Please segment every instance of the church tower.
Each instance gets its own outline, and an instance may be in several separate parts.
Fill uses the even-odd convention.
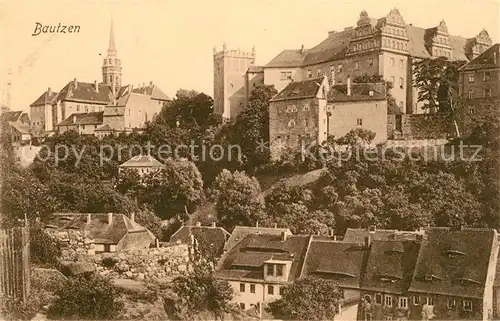
[[[102,68],[103,79],[103,83],[110,85],[113,91],[116,95],[121,86],[121,79],[122,71],[121,60],[117,56],[117,52],[114,37],[113,21],[111,21],[110,31],[109,46],[107,56],[104,60]]]

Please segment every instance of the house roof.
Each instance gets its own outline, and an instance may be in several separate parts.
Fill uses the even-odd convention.
[[[8,112],[4,112],[2,115],[3,120],[10,122],[14,122],[18,121],[23,113],[22,111],[7,111]]]
[[[343,241],[346,242],[361,244],[365,242],[365,237],[370,236],[372,241],[397,240],[416,240],[418,235],[423,233],[419,231],[403,231],[383,229],[377,229],[374,231],[370,231],[367,229],[359,229],[347,228],[344,236]]]
[[[264,67],[262,66],[258,66],[253,65],[249,66],[249,67],[247,71],[247,73],[263,73],[264,71]]]
[[[128,232],[139,232],[141,231],[150,233],[149,231],[123,214],[113,214],[111,224],[109,224],[108,219],[109,217],[107,213],[54,213],[51,217],[47,226],[47,228],[54,228],[63,230],[72,229],[86,231],[91,238],[97,243],[112,244],[117,244]],[[90,222],[87,221],[90,215]]]
[[[275,235],[281,235],[282,232],[286,232],[290,235],[292,234],[289,228],[274,228],[258,227],[236,226],[233,230],[231,234],[229,239],[228,239],[224,248],[225,251],[229,250],[242,240],[248,235],[256,235],[260,234]]]
[[[458,70],[462,71],[468,71],[485,69],[500,68],[500,44],[496,43],[471,61],[463,66]],[[496,53],[496,58],[494,57]]]
[[[137,93],[150,96],[152,98],[150,99],[166,101],[171,101],[170,97],[167,96],[158,86],[151,83],[149,84],[151,85],[135,88],[133,88],[132,91],[133,93]]]
[[[386,100],[386,88],[384,84],[374,83],[351,83],[351,95],[347,95],[347,85],[335,85],[330,88],[327,98],[329,102],[337,102],[360,101],[367,101]],[[370,92],[372,92],[372,96],[370,96]]]
[[[27,125],[19,123],[13,122],[12,122],[9,124],[19,132],[23,134],[29,134],[30,132],[30,127]]]
[[[119,166],[120,167],[124,168],[133,167],[163,167],[163,164],[150,155],[136,155],[130,159]]]
[[[100,112],[78,113],[71,114],[71,115],[64,120],[60,122],[57,126],[80,125],[90,125],[94,124],[98,125],[103,124],[103,118],[104,112],[102,111]]]
[[[112,92],[110,86],[102,83],[98,84],[98,91],[96,91],[94,83],[90,83],[74,81],[70,81],[60,92],[57,96],[56,101],[69,101],[84,102],[98,104],[108,104],[112,99]]]
[[[365,256],[367,248],[363,245],[353,243],[334,241],[327,241],[315,240],[310,244],[301,275],[301,277],[310,276],[315,276],[336,281],[340,287],[351,288],[359,288],[362,274]]]
[[[170,237],[170,243],[180,242],[186,244],[191,244],[191,239],[190,235],[193,235],[199,242],[201,241],[215,247],[218,254],[222,254],[226,241],[231,234],[221,227],[203,226],[183,226]]]
[[[303,264],[309,240],[311,236],[300,235],[300,236],[289,235],[284,242],[280,240],[282,236],[265,234],[266,235],[249,234],[223,255],[215,272],[217,277],[234,280],[241,280],[262,281],[264,276],[263,269],[264,262],[272,259],[279,260],[290,261],[291,265],[288,282],[292,281],[299,277],[302,265]]]
[[[58,94],[57,92],[51,92],[50,95],[48,91],[45,91],[42,95],[35,100],[30,106],[36,106],[40,105],[51,104],[55,102],[55,98],[59,95]]]
[[[94,130],[97,131],[114,131],[114,130],[109,124],[105,124],[101,126]]]
[[[290,49],[284,50],[268,63],[264,68],[279,68],[302,67],[336,60],[340,60],[345,57],[355,30],[354,28],[348,28],[339,32],[330,32],[327,38],[313,48],[302,51],[299,49]],[[405,26],[409,40],[408,47],[409,56],[420,58],[430,58],[431,56],[427,50],[425,41],[427,36],[437,28],[430,28],[426,29],[406,24]],[[468,40],[462,36],[449,35],[449,41],[452,51],[452,58],[460,60],[467,60],[465,54],[465,46]],[[386,18],[379,19],[369,18],[374,28],[379,28],[386,23]]]
[[[422,243],[409,291],[414,292],[440,294],[481,299],[483,297],[485,285],[487,281],[487,275],[492,250],[497,251],[497,247],[493,247],[493,243],[498,234],[493,230],[483,229],[468,229],[456,230],[449,228],[433,228],[428,230],[426,239]]]
[[[388,293],[402,293],[408,289],[411,281],[418,254],[420,243],[413,241],[384,240],[384,241],[372,241],[369,252],[363,279],[362,280],[361,287],[366,290],[373,290]]]
[[[287,85],[284,89],[271,99],[271,101],[279,101],[297,99],[312,98],[316,97],[319,91],[324,80],[323,76],[322,78],[309,79],[302,81],[293,81]]]

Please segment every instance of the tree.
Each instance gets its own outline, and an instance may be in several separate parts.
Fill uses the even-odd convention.
[[[298,280],[291,284],[284,287],[282,297],[278,300],[270,303],[267,309],[276,319],[289,320],[333,320],[335,315],[336,309],[341,299],[340,293],[336,285],[333,281],[310,277]]]
[[[199,93],[193,90],[187,90],[181,89],[177,91],[176,96],[170,104],[164,107],[158,120],[165,123],[172,128],[180,127],[184,128],[197,127],[199,126],[205,128],[217,124],[215,115],[213,113],[213,99],[209,96],[203,93]]]
[[[432,59],[429,58],[420,60],[413,64],[414,85],[418,91],[418,102],[424,102],[424,109],[436,110],[440,112],[452,111],[452,105],[453,99],[457,97],[458,93],[458,70],[466,61],[450,61],[445,56]]]
[[[230,311],[230,303],[234,296],[233,290],[227,281],[223,281],[215,278],[212,272],[198,268],[196,272],[189,276],[183,276],[175,278],[173,288],[179,299],[178,304],[180,304],[183,310],[187,312],[190,318],[196,313],[207,311],[211,312],[216,319],[223,320],[225,313]]]
[[[40,228],[30,228],[30,257],[32,262],[42,264],[47,264],[54,267],[58,264],[58,260],[61,256],[62,252],[61,245],[57,240],[51,237],[47,234]]]
[[[244,172],[236,171],[232,173],[224,169],[217,177],[213,183],[210,191],[212,200],[216,203],[216,209],[218,218],[221,225],[227,229],[231,229],[237,225],[252,226],[263,217],[264,202],[261,196],[261,192],[260,185],[256,178],[247,176]]]
[[[261,150],[257,148],[260,141],[269,142],[269,101],[278,93],[273,85],[260,85],[253,90],[248,101],[248,105],[238,116],[234,125],[233,134],[233,142],[239,144],[243,152],[247,159],[247,168],[252,168],[267,163],[270,155],[268,149]]]
[[[58,298],[55,301],[49,308],[48,313],[49,317],[55,319],[62,319],[75,318],[88,320],[107,319],[111,319],[117,315],[123,307],[123,303],[119,301],[119,290],[113,285],[111,281],[96,274],[88,276],[82,276],[74,278],[69,278],[55,293]]]
[[[164,168],[145,177],[145,185],[146,185],[143,202],[149,204],[157,215],[164,219],[172,218],[185,212],[186,207],[194,212],[197,205],[201,204],[205,198],[203,188],[203,181],[200,173],[193,162],[185,160],[167,160]]]
[[[360,128],[356,128],[351,130],[343,136],[336,140],[336,144],[338,145],[361,146],[365,146],[370,144],[374,139],[376,135],[374,132],[369,130]]]

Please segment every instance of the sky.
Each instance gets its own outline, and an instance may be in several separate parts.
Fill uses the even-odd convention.
[[[499,0],[265,0],[142,0],[102,1],[0,0],[0,98],[6,103],[8,71],[12,70],[11,83],[11,109],[28,111],[30,106],[48,87],[57,92],[73,78],[87,82],[102,81],[102,58],[107,52],[111,15],[114,21],[115,39],[118,55],[122,62],[122,84],[156,83],[171,98],[179,88],[196,90],[213,96],[213,47],[220,51],[225,41],[229,50],[238,49],[249,52],[255,44],[257,57],[256,64],[264,65],[284,49],[310,48],[325,39],[329,31],[355,25],[361,11],[366,10],[371,17],[379,18],[387,15],[392,8],[397,7],[407,23],[426,28],[437,26],[444,19],[451,34],[473,37],[485,27],[494,43],[499,41]],[[32,36],[36,22],[46,25],[80,25],[80,33]]]

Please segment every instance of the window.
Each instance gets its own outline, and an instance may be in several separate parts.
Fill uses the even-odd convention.
[[[469,107],[469,114],[472,115],[474,114],[474,107]]]
[[[384,299],[385,299],[384,303],[385,301],[385,306],[390,307],[392,307],[392,297],[390,296],[385,296]]]
[[[433,306],[434,304],[434,297],[432,297],[428,296],[426,299],[426,304],[429,305]]]
[[[279,290],[279,294],[281,297],[284,293],[284,287],[280,287]]]
[[[309,106],[308,104],[304,106],[304,112],[308,112],[310,109],[310,104]]]
[[[244,310],[245,308],[245,303],[240,303],[240,308]]]
[[[403,70],[404,66],[404,60],[402,59],[400,59],[399,63],[400,61],[400,68],[402,68]]]
[[[79,112],[80,110],[80,106],[78,103],[76,106],[76,111]]]
[[[88,110],[88,106],[85,106],[85,112],[86,112],[90,111]]]
[[[274,295],[274,286],[270,285],[268,285],[268,292],[267,290],[268,295]]]
[[[286,77],[286,72],[281,72],[280,75],[280,77],[281,75],[280,80],[286,80],[287,78],[286,79],[287,75]]]
[[[250,293],[255,293],[255,284],[250,284]]]
[[[287,79],[290,79],[288,80],[292,79],[292,72],[288,71],[290,72],[286,72],[286,75]]]
[[[382,294],[378,293],[376,294],[375,295],[375,303],[378,304],[382,304]]]
[[[394,85],[395,83],[395,78],[396,77],[392,76],[390,78],[391,83]]]
[[[369,66],[373,66],[373,58],[369,58],[368,60]]]
[[[468,77],[468,82],[470,83],[474,83],[475,79],[475,75],[473,74],[469,74]]]
[[[245,292],[245,284],[244,283],[240,283],[240,292]]]
[[[413,295],[413,305],[419,305],[420,303],[420,296],[415,295],[414,297]]]
[[[399,79],[399,83],[401,90],[403,88],[404,84],[404,80],[401,76]]]
[[[275,267],[276,271],[276,276],[283,276],[283,265],[279,264],[278,263]]]
[[[82,129],[85,129],[85,125],[82,125]]]
[[[484,76],[483,81],[484,81],[486,82],[490,80],[490,72],[484,72]]]
[[[406,297],[400,297],[399,300],[399,307],[402,308],[407,308],[408,306],[408,298]]]
[[[448,299],[447,306],[448,304],[448,308],[452,308],[450,309],[456,308],[456,300],[454,299]]]
[[[359,69],[359,61],[355,61],[354,64],[354,69],[357,70]]]
[[[312,76],[312,71],[311,70],[307,70],[307,78],[311,78]]]
[[[267,265],[267,275],[269,276],[273,276],[274,274],[274,266],[272,265]],[[288,140],[289,136],[289,134],[287,137]]]
[[[485,99],[487,97],[491,97],[491,89],[485,89],[484,91],[484,95]]]
[[[468,99],[472,99],[473,97],[473,91],[471,90],[469,90],[468,95]]]
[[[394,68],[395,64],[395,59],[394,58],[390,58],[391,67],[392,65]]]
[[[128,112],[129,112],[129,116],[131,116],[131,109],[129,109]]]
[[[363,119],[359,118],[357,120],[357,126],[362,126],[362,120]]]
[[[98,126],[96,124],[94,128],[97,129]]]
[[[340,63],[340,65],[338,65],[337,69],[338,73],[342,73],[343,69],[343,67]]]
[[[463,303],[463,307],[464,311],[472,311],[472,301],[468,300],[464,300]]]

